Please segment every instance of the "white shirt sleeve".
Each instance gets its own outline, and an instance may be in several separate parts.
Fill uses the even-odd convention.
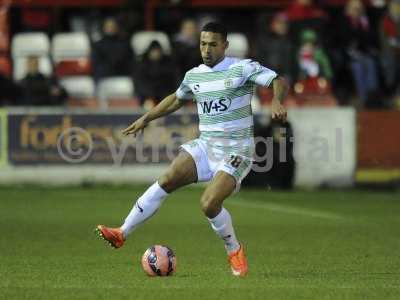
[[[185,100],[192,100],[194,97],[194,95],[187,82],[186,76],[187,78],[187,73],[186,73],[184,78],[180,85],[176,91],[176,94],[177,98]]]
[[[278,76],[278,74],[272,70],[265,67],[254,61],[251,61],[245,65],[244,68],[244,76],[246,77],[246,81],[249,81],[261,86],[267,86],[267,87],[271,84],[272,80]]]

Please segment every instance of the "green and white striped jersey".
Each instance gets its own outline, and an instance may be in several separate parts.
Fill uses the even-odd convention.
[[[253,144],[253,119],[251,105],[250,103],[255,85],[268,86],[277,75],[274,71],[262,66],[257,62],[247,59],[241,59],[230,57],[225,57],[223,61],[211,68],[203,64],[188,71],[176,92],[178,99],[194,100],[197,104],[199,119],[199,123],[200,139],[213,140],[212,147],[220,147],[224,150],[237,152],[238,149],[246,148]]]

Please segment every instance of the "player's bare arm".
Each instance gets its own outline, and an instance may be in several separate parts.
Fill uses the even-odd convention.
[[[131,134],[135,135],[146,127],[148,123],[156,119],[172,113],[181,108],[185,104],[175,95],[177,94],[173,93],[164,98],[162,101],[148,112],[138,119],[125,129],[121,132],[125,135],[129,135]]]
[[[273,98],[271,105],[271,110],[272,118],[280,120],[285,121],[287,116],[287,112],[285,108],[283,107],[282,102],[286,96],[288,91],[288,85],[285,80],[281,77],[278,76],[273,80],[272,85],[274,95]]]

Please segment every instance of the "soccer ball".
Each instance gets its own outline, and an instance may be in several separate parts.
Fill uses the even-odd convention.
[[[147,275],[152,276],[150,277],[157,276],[169,276],[173,274],[176,270],[176,259],[175,255],[172,250],[168,247],[160,245],[154,245],[147,249],[143,255],[141,261],[143,269]]]

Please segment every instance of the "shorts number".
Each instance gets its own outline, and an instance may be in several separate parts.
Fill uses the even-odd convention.
[[[230,159],[230,163],[232,167],[236,168],[240,167],[239,166],[242,162],[242,157],[238,156],[231,155]]]

